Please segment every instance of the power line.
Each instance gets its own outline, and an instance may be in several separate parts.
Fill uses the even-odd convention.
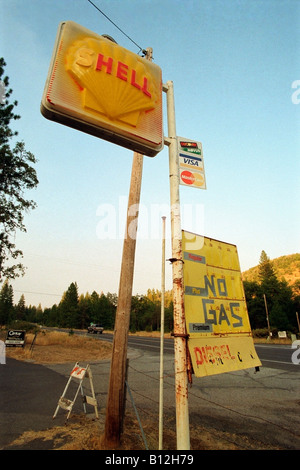
[[[99,8],[90,0],[87,1],[96,8],[105,18],[109,21],[124,35],[135,45],[139,48],[139,53],[140,51],[145,55],[147,55],[147,51],[141,47],[129,36],[115,23]]]
[[[14,288],[14,292],[25,294],[29,294],[44,295],[51,296],[62,297],[62,294],[55,294],[51,293],[37,292],[26,291],[16,290]]]

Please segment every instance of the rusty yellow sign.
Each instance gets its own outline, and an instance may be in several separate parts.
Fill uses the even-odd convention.
[[[183,245],[184,297],[186,324],[189,337],[188,342],[194,373],[198,377],[254,367],[261,365],[254,346],[242,281],[237,249],[235,245],[183,231]]]
[[[163,147],[162,104],[162,75],[160,67],[148,60],[120,46],[113,41],[97,34],[71,21],[67,21],[60,24],[42,100],[41,109],[42,114],[47,118],[105,139],[149,156],[155,156]]]

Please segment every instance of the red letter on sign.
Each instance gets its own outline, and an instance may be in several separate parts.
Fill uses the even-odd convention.
[[[151,99],[151,94],[148,90],[147,88],[148,84],[148,81],[146,77],[144,77],[143,85],[142,90],[146,96],[150,97]]]
[[[106,73],[111,74],[112,69],[113,59],[109,57],[107,61],[104,61],[104,57],[103,55],[99,53],[98,56],[97,64],[96,66],[96,70],[102,70],[102,65],[106,66]]]
[[[195,355],[196,359],[196,362],[197,366],[202,365],[204,361],[203,360],[202,354],[200,349],[199,347],[195,347],[194,350]]]
[[[131,79],[131,85],[132,85],[138,89],[139,89],[140,91],[141,87],[136,81],[136,71],[134,70],[132,70]]]
[[[117,72],[116,76],[121,79],[125,81],[127,81],[127,76],[128,66],[125,64],[121,62],[118,62],[117,71]]]

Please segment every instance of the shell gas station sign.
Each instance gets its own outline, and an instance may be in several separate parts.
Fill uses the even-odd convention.
[[[185,315],[189,350],[195,375],[199,377],[237,370],[260,366],[261,364],[254,347],[242,281],[237,250],[236,246],[231,244],[183,231],[182,236],[183,249],[184,297]]]
[[[162,120],[162,75],[160,67],[120,46],[111,40],[92,32],[70,20],[59,25],[57,36],[43,95],[41,106],[41,112],[46,118],[104,139],[145,155],[153,157],[162,149],[164,144]]]

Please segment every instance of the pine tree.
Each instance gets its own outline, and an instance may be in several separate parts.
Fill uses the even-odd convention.
[[[265,281],[273,281],[277,279],[275,271],[269,258],[264,250],[263,250],[260,257],[259,264],[259,278],[262,283]]]
[[[23,320],[25,319],[26,307],[25,302],[25,298],[24,294],[22,294],[18,303],[16,307],[15,308],[16,319],[19,320]]]
[[[24,274],[24,266],[20,263],[9,265],[23,255],[22,251],[17,249],[13,240],[17,229],[26,233],[26,229],[23,220],[25,212],[36,207],[35,201],[25,199],[25,191],[35,188],[38,183],[36,172],[32,165],[37,161],[32,153],[25,150],[25,146],[23,142],[17,142],[13,149],[10,148],[9,143],[18,133],[11,130],[10,125],[11,120],[17,120],[21,117],[14,113],[14,107],[18,105],[16,100],[10,105],[9,100],[12,90],[8,88],[9,84],[9,80],[7,76],[2,79],[4,72],[4,68],[6,64],[3,58],[0,58],[0,90],[1,94],[0,99],[0,283],[2,278],[12,279]]]
[[[4,283],[0,292],[0,324],[3,325],[8,324],[10,320],[11,321],[14,313],[13,302],[13,289],[11,285],[10,286],[7,279]]]
[[[80,323],[79,314],[79,300],[77,282],[71,284],[67,290],[64,294],[59,306],[60,314],[60,326],[68,328],[80,328],[79,321]]]

